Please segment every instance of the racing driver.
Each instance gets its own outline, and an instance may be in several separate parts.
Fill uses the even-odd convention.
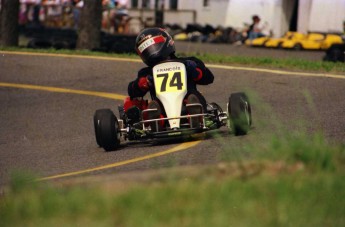
[[[135,121],[140,119],[138,110],[151,109],[155,109],[159,110],[149,114],[148,119],[160,118],[164,116],[160,102],[155,97],[155,91],[153,83],[153,76],[152,68],[163,61],[176,59],[181,62],[186,66],[187,78],[187,94],[184,103],[201,103],[206,112],[206,100],[197,89],[197,85],[207,85],[213,83],[214,77],[212,73],[201,60],[195,57],[188,57],[180,58],[175,55],[175,46],[174,41],[167,31],[161,28],[152,27],[142,30],[137,37],[135,47],[136,51],[143,61],[147,66],[138,71],[137,78],[129,83],[128,88],[129,97],[124,100],[124,110],[129,118],[139,118],[137,119],[131,119]],[[142,98],[149,92],[153,100],[149,103]],[[195,114],[200,113],[200,108],[193,109],[189,109],[189,114]],[[153,123],[150,128],[156,128]]]

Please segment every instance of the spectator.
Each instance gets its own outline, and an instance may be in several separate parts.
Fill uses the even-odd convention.
[[[46,22],[47,26],[56,27],[60,27],[61,25],[62,8],[61,1],[59,0],[48,0],[50,1],[45,1],[45,5],[47,8],[47,18]]]
[[[80,15],[81,11],[82,6],[83,8],[84,2],[81,0],[73,0],[72,4],[73,6],[73,11],[74,25],[74,29],[77,29],[79,24]]]
[[[249,27],[248,32],[248,36],[249,40],[253,40],[253,39],[266,36],[263,32],[264,28],[265,30],[267,26],[267,23],[261,24],[263,23],[260,23],[261,20],[259,16],[258,15],[254,15],[252,18],[252,23]]]
[[[129,32],[128,23],[129,19],[128,10],[128,1],[126,0],[116,0],[115,2],[116,10],[114,22],[115,31],[119,33],[127,33]]]
[[[34,1],[33,10],[33,25],[36,26],[40,26],[40,18],[41,4],[41,0],[36,0]]]
[[[102,0],[102,6],[103,10],[102,15],[102,28],[106,30],[109,30],[110,34],[114,32],[114,26],[115,10],[115,1],[113,0]]]
[[[28,9],[27,11],[27,6],[25,2],[23,1],[21,1],[19,12],[19,25],[25,25],[28,21],[27,13]],[[1,3],[1,0],[0,1]]]

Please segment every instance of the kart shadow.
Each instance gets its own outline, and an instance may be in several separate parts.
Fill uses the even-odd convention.
[[[220,139],[227,138],[232,135],[227,129],[223,130],[219,129],[217,130],[204,132],[191,135],[183,137],[165,138],[148,140],[138,141],[121,141],[121,145],[115,150],[118,151],[123,150],[127,148],[134,147],[132,148],[140,147],[142,148],[155,146],[170,145],[178,144],[186,142],[196,141],[200,140],[204,141],[216,139]]]
[[[186,138],[165,138],[163,139],[158,139],[143,141],[129,141],[123,144],[121,144],[121,148],[119,149],[123,149],[127,147],[149,147],[156,146],[169,145],[178,144],[195,140],[196,139]]]
[[[140,147],[143,148],[156,146],[169,145],[180,144],[186,142],[196,141],[201,140],[203,141],[219,139],[226,139],[230,137],[235,136],[234,134],[229,132],[229,130],[225,128],[226,129],[221,129],[203,132],[183,137],[165,138],[148,140],[136,141],[121,141],[121,143],[119,147],[114,152],[126,149],[132,147],[132,148],[136,148]]]
[[[216,131],[211,131],[199,133],[184,137],[176,138],[171,138],[155,140],[150,143],[153,146],[168,145],[181,143],[186,142],[202,140],[207,140],[219,138],[224,138],[229,137],[229,131],[227,130],[214,130]]]

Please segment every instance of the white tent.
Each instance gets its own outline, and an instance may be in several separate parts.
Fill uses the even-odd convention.
[[[299,0],[298,25],[298,30],[301,32],[315,31],[324,32],[335,32],[340,33],[344,32],[343,24],[345,20],[345,0]]]
[[[305,33],[310,31],[327,32],[344,32],[343,24],[345,20],[345,0],[209,0],[207,7],[203,7],[202,0],[180,0],[178,9],[192,9],[196,10],[197,16],[196,22],[202,24],[210,24],[216,26],[231,26],[237,28],[242,28],[245,24],[250,24],[252,15],[259,15],[264,23],[265,21],[268,25],[265,33],[272,32],[275,37],[282,36],[290,27],[291,21],[297,19],[297,31]],[[294,8],[298,2],[298,11],[294,16]]]
[[[343,24],[345,20],[345,0],[159,0],[164,3],[166,12],[164,18],[164,23],[176,23],[184,26],[189,23],[197,23],[203,25],[209,24],[213,26],[218,26],[239,28],[243,28],[245,23],[251,24],[251,19],[253,15],[257,15],[261,17],[261,21],[267,23],[266,32],[267,34],[271,32],[275,37],[279,37],[291,29],[291,25],[295,29],[300,32],[306,33],[310,31],[327,32],[344,32]],[[157,0],[138,0],[138,9],[142,7],[143,1],[150,1],[150,10],[154,8],[154,2]],[[171,1],[177,2],[177,9],[170,10]],[[140,13],[142,11],[136,10]]]

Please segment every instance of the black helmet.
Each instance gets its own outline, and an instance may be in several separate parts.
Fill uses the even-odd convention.
[[[153,66],[161,61],[168,59],[169,56],[175,53],[175,48],[174,41],[170,35],[162,28],[147,28],[140,32],[136,39],[136,44],[135,48],[137,52],[145,64],[152,67]]]

